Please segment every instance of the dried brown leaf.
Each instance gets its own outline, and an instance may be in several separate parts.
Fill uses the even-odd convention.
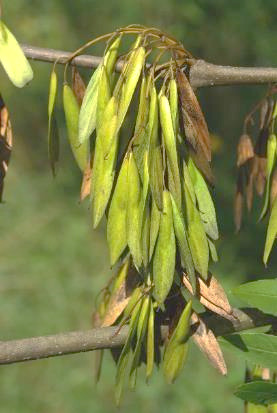
[[[182,70],[178,69],[176,73],[176,77],[179,91],[179,96],[181,104],[181,111],[183,120],[183,124],[187,139],[188,139],[195,152],[198,152],[200,146],[202,149],[203,154],[208,162],[211,160],[211,145],[209,133],[207,125],[205,119],[198,101],[192,88],[186,76]]]
[[[220,315],[225,318],[234,320],[233,314],[232,316],[233,311],[223,288],[213,275],[210,273],[208,278],[205,282],[200,276],[196,276],[196,291],[194,295],[193,290],[187,274],[183,273],[183,283],[190,293],[195,296],[199,299],[200,303],[210,310]]]
[[[126,307],[128,303],[132,293],[135,287],[138,283],[139,279],[137,271],[132,267],[128,271],[127,275],[111,297],[110,301],[108,303],[105,315],[101,323],[101,327],[111,326],[117,319],[122,313]]]
[[[267,161],[266,157],[257,157],[257,172],[255,182],[255,186],[257,194],[261,197],[263,196],[264,191],[266,183],[267,169]]]
[[[248,211],[251,211],[253,203],[253,189],[254,181],[252,173],[252,169],[253,159],[251,161],[250,159],[246,166],[247,170],[246,175],[247,173],[246,186],[246,191],[245,189],[246,195],[246,202]]]
[[[266,119],[269,106],[268,100],[266,99],[264,99],[261,105],[260,112],[260,121],[259,128],[260,130],[264,128],[266,123]]]
[[[245,134],[243,134],[240,138],[237,149],[237,166],[239,167],[246,164],[248,160],[252,159],[254,156],[254,150],[253,146],[252,141],[249,135]]]
[[[266,116],[265,125],[264,123],[264,128],[269,128],[272,119],[272,115],[274,110],[275,105],[275,101],[273,97],[271,96],[269,97],[268,98],[268,108]]]
[[[226,365],[221,349],[215,336],[213,332],[206,326],[204,322],[196,313],[192,313],[191,319],[193,323],[197,323],[198,327],[192,337],[195,343],[199,348],[206,356],[213,367],[219,371],[223,375],[227,375],[227,369]]]
[[[192,139],[192,144],[194,147],[194,140],[202,146],[204,151],[206,155],[207,160],[211,161],[211,145],[209,133],[207,125],[205,119],[198,101],[192,88],[184,72],[180,70],[177,70],[177,81],[181,103],[182,112],[184,112],[184,116],[189,119],[192,127],[196,131]]]
[[[8,110],[5,104],[1,95],[0,96],[0,202],[2,202],[3,191],[4,185],[4,179],[8,170],[8,166],[10,159],[12,147],[12,137],[13,139],[11,124]]]
[[[235,196],[234,203],[234,217],[235,229],[238,233],[241,227],[242,218],[243,206],[243,194],[244,190],[243,185],[243,170],[241,166],[239,169],[237,181]]]
[[[83,177],[81,186],[80,195],[80,201],[83,201],[90,193],[91,187],[91,183],[92,169],[90,164],[89,162],[83,173]]]
[[[268,368],[262,368],[262,373],[261,375],[263,380],[270,380],[271,378],[270,369]]]
[[[76,67],[73,67],[72,70],[72,88],[75,95],[80,106],[81,106],[86,89],[86,86],[79,72]]]
[[[198,168],[209,183],[213,186],[215,181],[213,173],[209,161],[207,161],[204,155],[201,147],[199,147],[197,152],[196,153],[192,147],[189,152],[191,157]]]

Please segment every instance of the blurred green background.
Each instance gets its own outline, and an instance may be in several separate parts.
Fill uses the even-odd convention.
[[[0,321],[1,340],[48,334],[90,328],[95,297],[110,276],[104,226],[93,232],[90,223],[88,204],[78,204],[80,176],[67,144],[63,123],[61,121],[62,153],[58,176],[53,180],[48,166],[46,140],[48,83],[51,66],[45,63],[33,63],[35,78],[28,87],[18,90],[10,84],[1,69],[0,77],[1,91],[10,110],[15,136],[13,153],[4,194],[5,203],[1,205]],[[196,56],[218,64],[277,66],[276,41],[277,0],[252,0],[242,2],[238,0],[143,0],[139,1],[75,0],[2,0],[5,21],[20,42],[72,51],[91,38],[125,25],[135,23],[158,27],[174,35]],[[218,249],[221,260],[213,269],[228,290],[242,281],[276,276],[277,259],[272,256],[268,270],[262,266],[261,260],[266,224],[257,222],[259,201],[251,216],[245,217],[243,229],[239,236],[235,236],[232,216],[233,196],[236,173],[235,164],[235,150],[245,114],[265,92],[266,86],[236,86],[212,88],[198,91],[211,132],[219,137],[222,147],[214,154],[214,171],[218,178],[214,193],[221,233]],[[116,411],[113,398],[114,368],[110,355],[106,355],[102,380],[96,387],[92,379],[93,359],[92,354],[84,354],[0,367],[0,412],[103,413]],[[148,386],[144,383],[142,370],[135,394],[126,392],[121,411],[172,413],[187,412],[243,412],[242,403],[232,395],[235,386],[243,380],[245,364],[226,352],[229,372],[228,378],[220,378],[196,349],[191,348],[188,364],[176,384],[167,387],[158,371]],[[95,47],[94,53],[103,52]]]

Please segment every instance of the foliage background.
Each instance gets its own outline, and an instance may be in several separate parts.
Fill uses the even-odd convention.
[[[61,121],[62,154],[58,177],[53,182],[47,162],[46,133],[46,112],[50,66],[42,63],[33,63],[35,78],[27,88],[18,91],[8,81],[2,70],[0,74],[1,91],[11,112],[15,138],[13,156],[6,182],[5,203],[0,206],[1,253],[0,276],[0,328],[1,340],[90,328],[90,318],[96,295],[110,276],[104,226],[92,233],[88,204],[78,205],[78,194],[80,176],[67,145],[64,128]],[[196,56],[219,64],[242,65],[277,65],[276,44],[276,26],[277,4],[275,0],[228,1],[206,0],[142,0],[138,1],[76,0],[4,0],[3,7],[5,21],[21,42],[41,46],[72,50],[89,39],[127,24],[138,23],[158,27],[174,35]],[[261,259],[265,233],[265,223],[257,224],[259,201],[251,217],[246,217],[244,227],[239,236],[235,236],[232,218],[233,193],[236,174],[235,165],[235,148],[241,131],[243,118],[252,105],[265,93],[265,86],[234,86],[201,90],[199,94],[212,133],[216,135],[217,149],[214,155],[214,170],[218,178],[215,193],[221,236],[218,246],[220,261],[214,270],[229,291],[231,287],[243,281],[275,276],[277,267],[277,259],[272,256],[268,270],[262,266]],[[92,380],[93,354],[82,354],[60,358],[0,367],[1,413],[30,412],[72,413],[76,411],[102,413],[117,411],[113,401],[114,368],[110,355],[106,356],[102,380],[96,388]],[[196,349],[192,348],[188,363],[180,379],[172,386],[166,386],[161,375],[156,373],[148,386],[144,383],[142,371],[136,393],[127,393],[121,411],[168,412],[224,412],[243,411],[242,403],[232,395],[234,386],[243,380],[244,363],[226,352],[230,373],[227,378],[221,378],[207,363]],[[94,48],[93,53],[102,53],[101,49]]]

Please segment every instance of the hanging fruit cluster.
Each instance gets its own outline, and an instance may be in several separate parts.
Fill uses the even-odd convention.
[[[204,306],[226,318],[232,318],[232,311],[223,289],[208,270],[210,258],[217,262],[217,255],[214,241],[218,239],[218,230],[214,205],[208,188],[213,182],[211,167],[211,147],[208,129],[201,109],[187,76],[193,58],[178,41],[156,29],[149,29],[139,26],[130,26],[90,42],[73,54],[72,58],[99,40],[108,40],[103,59],[92,75],[86,89],[75,69],[72,87],[65,81],[63,88],[63,103],[69,139],[74,156],[84,176],[81,192],[82,199],[90,195],[93,228],[96,228],[105,215],[107,219],[107,237],[112,267],[120,262],[120,267],[112,281],[105,289],[95,317],[95,325],[104,326],[129,324],[128,338],[121,352],[114,355],[117,363],[116,388],[116,400],[120,399],[124,377],[128,374],[131,389],[135,386],[137,369],[141,362],[146,361],[146,378],[150,377],[155,362],[159,364],[161,342],[157,334],[161,325],[169,325],[162,365],[167,382],[174,381],[185,363],[192,323],[200,327],[201,335],[196,328],[192,338],[222,374],[226,374],[226,366],[216,338],[196,312],[191,298],[196,297]],[[54,67],[51,77],[48,114],[49,118],[49,153],[53,173],[58,157],[58,142],[55,123],[55,102],[57,90],[57,75]],[[124,40],[135,35],[135,40],[127,51]],[[136,113],[136,121],[132,122],[130,113]],[[99,361],[103,354],[98,353]]]
[[[276,85],[269,89],[266,97],[260,101],[246,117],[244,124],[244,132],[239,141],[237,152],[237,160],[238,172],[237,185],[235,197],[235,223],[237,231],[240,229],[242,220],[243,202],[244,194],[246,197],[246,202],[249,212],[252,208],[254,186],[258,195],[264,198],[263,205],[259,220],[263,219],[268,213],[269,221],[266,238],[263,260],[266,265],[277,234],[277,163],[276,165],[277,153],[276,122],[277,114],[277,103],[274,97],[277,91]],[[259,112],[259,127],[255,146],[252,142],[251,136],[248,132],[249,126],[254,124],[254,116]]]

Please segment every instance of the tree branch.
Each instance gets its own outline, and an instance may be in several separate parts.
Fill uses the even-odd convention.
[[[85,352],[98,349],[104,349],[118,347],[123,345],[126,339],[128,332],[128,326],[124,326],[119,332],[117,326],[82,331],[70,332],[47,336],[0,342],[0,364],[10,364],[24,361],[33,360],[76,353]],[[269,316],[262,313],[256,310],[245,309],[242,311],[237,309],[233,312],[235,318],[228,320],[214,314],[209,313],[203,314],[203,318],[209,327],[217,336],[224,335],[264,325],[272,325],[276,327],[277,323],[277,317]],[[160,337],[164,338],[167,333],[167,327],[163,326]],[[194,326],[191,327],[195,331]]]
[[[203,60],[195,60],[192,64],[190,71],[190,82],[194,88],[200,87],[222,85],[249,84],[256,84],[273,83],[277,82],[277,68],[249,67],[237,67],[216,65],[206,62]],[[23,50],[27,58],[40,61],[49,62],[55,62],[58,58],[60,64],[65,64],[66,60],[71,56],[71,52],[67,52],[58,50],[43,48],[27,45],[22,45]],[[72,64],[78,66],[90,68],[94,68],[98,66],[102,58],[97,56],[85,55],[80,55],[72,60]],[[119,61],[116,67],[117,72],[121,70],[122,65]]]

